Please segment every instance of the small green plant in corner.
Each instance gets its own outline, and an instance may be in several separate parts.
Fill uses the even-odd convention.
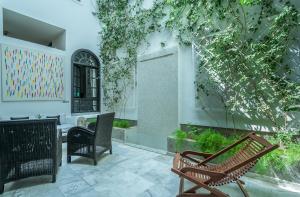
[[[178,129],[175,131],[176,143],[176,151],[181,151],[184,141],[187,137],[188,135],[186,134],[188,133],[180,129]]]
[[[98,122],[97,121],[97,118],[89,118],[86,120],[87,124],[94,123]]]
[[[188,137],[194,140],[195,140],[195,142],[194,146],[196,150],[200,152],[215,153],[232,144],[239,139],[240,139],[240,136],[237,136],[233,135],[229,137],[227,137],[223,135],[219,132],[211,128],[209,128],[202,130],[198,128],[194,127],[190,127],[190,131],[188,133]],[[221,162],[225,160],[225,159],[229,157],[237,151],[239,147],[236,147],[230,151],[220,157],[219,157],[214,161],[212,162]]]
[[[114,127],[123,128],[129,128],[130,126],[129,121],[125,120],[114,120],[113,125]]]
[[[221,134],[218,132],[214,130],[209,128],[210,129],[205,129],[202,133],[195,137],[196,142],[195,145],[198,149],[204,152],[214,153],[220,150],[225,147],[229,143],[227,139]]]

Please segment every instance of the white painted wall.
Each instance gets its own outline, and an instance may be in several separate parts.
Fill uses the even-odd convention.
[[[214,96],[207,97],[203,97],[202,105],[196,104],[194,84],[195,78],[195,64],[193,61],[192,47],[186,46],[179,46],[178,42],[175,35],[167,31],[157,32],[150,35],[147,40],[150,44],[149,48],[144,45],[141,46],[139,52],[140,60],[144,56],[157,53],[163,50],[160,44],[162,42],[166,43],[166,48],[178,47],[178,100],[179,120],[179,124],[195,124],[199,125],[220,127],[235,128],[255,130],[268,130],[272,128],[263,120],[256,120],[250,119],[244,116],[235,116],[233,120],[229,114],[226,118],[226,114],[222,104],[219,99]],[[300,8],[300,1],[296,0],[291,0],[296,6],[299,11]],[[145,7],[151,6],[150,0],[149,0]],[[206,110],[201,108],[206,106]],[[299,115],[293,118],[297,119]],[[130,114],[128,118],[132,117]]]
[[[179,46],[178,42],[175,35],[171,32],[165,30],[165,31],[153,33],[147,37],[146,42],[142,43],[139,49],[138,53],[139,59],[144,59],[145,56],[150,56],[154,54],[158,54],[166,49],[178,48],[178,117],[178,124],[188,124],[186,123],[210,126],[226,127],[226,119],[224,110],[221,105],[216,98],[210,98],[204,99],[206,104],[209,106],[208,111],[205,111],[198,106],[196,106],[195,91],[194,87],[195,75],[195,67],[193,59],[192,47]],[[135,101],[135,105],[133,107],[132,105],[125,107],[125,114],[123,109],[116,113],[116,117],[122,118],[138,120],[138,103],[136,102],[138,99],[138,95],[136,92],[136,86],[135,90],[131,92],[129,98],[128,96],[129,103],[133,100]],[[229,127],[233,127],[232,123],[229,119],[227,126]],[[166,46],[162,48],[161,44],[162,42],[166,44]],[[147,1],[147,8],[152,4]],[[139,85],[139,81],[137,81],[137,86]],[[244,128],[241,124],[239,127]],[[145,44],[150,42],[150,45]],[[139,75],[138,71],[136,75]],[[240,122],[240,118],[239,120],[236,122]]]
[[[140,47],[138,49],[138,54],[139,58],[143,59],[143,56],[147,56],[162,50],[173,48],[177,48],[178,47],[178,43],[176,39],[176,37],[173,33],[166,30],[159,32],[155,32],[147,36],[146,41],[142,42]],[[116,112],[116,117],[118,118],[136,120],[138,119],[138,113],[137,115],[138,107],[137,108],[138,104],[137,86],[139,82],[137,80],[137,75],[135,81],[135,86],[133,89],[129,88],[126,90],[128,95],[126,101],[127,105],[124,109],[124,105],[121,105]],[[149,1],[145,1],[146,5],[145,7],[148,7],[152,5],[150,0]],[[118,55],[122,56],[123,52],[123,48],[117,51]],[[104,111],[108,111],[110,110],[106,109],[102,102],[102,106],[101,106]],[[166,46],[162,48],[161,44],[162,42],[166,44]],[[150,45],[147,44],[150,43]]]
[[[133,140],[134,143],[153,148],[167,150],[167,137],[179,126],[178,123],[178,57],[177,48],[172,48],[174,49],[160,51],[159,53],[146,56],[138,60],[138,102],[138,120],[136,141]],[[131,140],[129,137],[126,142]]]
[[[38,49],[51,51],[64,54],[66,58],[65,65],[65,74],[66,100],[70,102],[71,72],[71,56],[74,51],[81,48],[89,49],[97,55],[99,54],[98,43],[98,33],[100,29],[98,19],[90,13],[96,10],[94,0],[85,0],[80,3],[78,3],[73,0],[28,0],[24,1],[16,0],[0,0],[0,43],[3,43]],[[146,55],[156,53],[163,50],[160,43],[163,42],[166,44],[165,48],[178,48],[178,99],[179,123],[186,123],[225,127],[226,123],[225,112],[218,102],[214,99],[209,98],[206,102],[210,104],[208,112],[196,106],[194,86],[195,74],[191,47],[179,47],[174,34],[167,31],[153,33],[147,37],[147,41],[151,44],[148,48],[144,42],[139,49],[139,57]],[[59,27],[66,29],[66,51],[61,51],[31,43],[11,38],[6,37],[2,35],[2,7],[9,9]],[[36,102],[4,102],[0,101],[0,116],[5,117],[21,115],[54,114],[61,113],[70,114],[70,103],[38,101]],[[130,105],[125,110],[125,115],[119,111],[117,117],[137,120],[137,95],[135,90],[132,94]],[[236,126],[240,128],[248,127],[244,123],[251,121],[241,117],[236,117]],[[151,6],[151,0],[146,1],[145,7]],[[228,127],[233,127],[232,121],[228,120]],[[292,0],[299,4],[298,0]]]
[[[196,107],[195,91],[194,87],[195,75],[195,71],[193,59],[192,48],[188,47],[179,46],[178,42],[175,34],[166,30],[165,31],[153,33],[147,37],[146,42],[142,43],[139,49],[138,53],[139,59],[143,59],[143,57],[155,54],[159,54],[162,50],[173,48],[178,48],[178,120],[178,124],[188,124],[186,123],[194,124],[198,124],[202,125],[213,126],[226,127],[226,119],[224,110],[219,102],[215,98],[211,98],[205,99],[209,107],[208,112],[203,110],[198,106]],[[137,102],[139,98],[136,92],[137,87],[135,87],[135,90],[129,93],[132,95],[128,97],[129,103],[132,103],[132,99],[136,104],[125,107],[125,114],[123,109],[117,112],[116,116],[120,118],[124,118],[138,120],[138,106]],[[154,0],[145,1],[144,7],[148,8],[152,6],[152,1]],[[232,123],[229,119],[227,126],[229,127],[233,127]],[[166,44],[166,45],[163,49],[161,45],[162,42]],[[140,84],[137,80],[137,86]],[[239,126],[243,128],[245,126],[241,125]],[[147,45],[148,42],[151,45]]]
[[[146,40],[151,44],[147,48],[145,44],[140,47],[139,52],[140,59],[150,54],[157,54],[167,48],[178,48],[178,105],[179,115],[178,119],[180,124],[197,124],[201,125],[210,126],[225,127],[227,124],[227,127],[234,127],[231,120],[226,123],[226,115],[224,110],[221,104],[217,99],[212,97],[203,99],[205,100],[205,106],[209,108],[205,111],[200,107],[196,105],[195,92],[194,86],[195,76],[195,65],[193,61],[193,55],[191,46],[179,46],[178,42],[175,35],[167,31],[157,32],[150,35]],[[131,108],[131,114],[126,113],[125,117],[129,119],[136,116],[137,106],[133,113]],[[163,49],[161,46],[160,42],[164,42],[166,45]],[[241,123],[241,118],[237,118],[237,123]],[[240,124],[238,127],[242,128],[246,127]]]
[[[34,116],[38,114],[70,114],[71,110],[70,97],[71,99],[71,57],[74,51],[81,48],[90,50],[97,55],[99,51],[98,42],[98,33],[100,29],[98,19],[91,14],[95,9],[95,3],[91,0],[86,0],[81,3],[78,3],[72,0],[28,0],[24,1],[16,0],[0,0],[0,44],[3,43],[23,47],[63,54],[65,57],[65,99],[68,103],[60,101],[45,101],[23,102],[4,102],[0,100],[0,117],[5,118],[12,116],[20,116],[25,115]],[[9,9],[22,14],[42,21],[62,28],[66,30],[66,50],[62,51],[44,46],[16,39],[3,36],[3,20],[2,8]]]

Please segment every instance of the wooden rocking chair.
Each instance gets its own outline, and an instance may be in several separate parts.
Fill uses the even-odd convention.
[[[217,197],[228,197],[228,195],[213,187],[223,185],[235,181],[243,193],[245,197],[249,196],[243,186],[244,182],[238,179],[249,171],[256,163],[258,159],[278,147],[278,145],[273,145],[271,144],[263,138],[258,136],[254,133],[250,133],[242,139],[220,151],[214,154],[205,153],[190,151],[186,151],[182,153],[177,153],[174,158],[172,171],[180,176],[180,180],[179,193],[178,197],[202,197],[206,196]],[[226,160],[217,164],[211,164],[209,162],[221,155],[233,149],[234,147],[238,148],[238,151]],[[196,186],[184,191],[184,178],[196,184]],[[196,190],[203,188],[211,192],[208,194],[197,194]],[[202,160],[198,159],[199,156],[205,158]]]

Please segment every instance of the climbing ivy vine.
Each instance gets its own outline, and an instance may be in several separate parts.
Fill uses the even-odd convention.
[[[258,119],[267,118],[279,129],[283,129],[284,122],[283,120],[287,111],[299,109],[300,94],[299,77],[295,71],[295,65],[299,63],[299,40],[296,33],[299,26],[299,13],[293,4],[287,0],[170,0],[155,1],[150,9],[143,9],[143,0],[132,1],[122,0],[97,0],[99,9],[98,16],[102,26],[100,48],[100,56],[103,66],[103,85],[105,105],[110,108],[117,106],[124,98],[126,88],[132,86],[132,80],[137,60],[137,49],[150,33],[166,28],[178,35],[179,42],[183,45],[192,45],[196,47],[199,54],[199,63],[197,67],[197,75],[195,83],[197,91],[197,99],[201,100],[204,94],[209,95],[213,93],[218,95],[223,103],[225,108],[233,114],[242,114]],[[167,17],[167,21],[164,26],[161,20]]]
[[[143,8],[143,0],[130,1],[126,0],[97,0],[99,10],[98,13],[98,17],[101,23],[101,30],[100,35],[101,39],[100,50],[100,56],[103,66],[103,87],[104,103],[106,107],[116,110],[121,104],[126,105],[127,88],[133,87],[134,83],[133,77],[137,61],[137,54],[138,48],[145,39],[147,35],[153,32],[160,31],[161,27],[160,19],[164,16],[162,2],[155,1],[150,9]]]
[[[200,59],[197,69],[197,77],[195,82],[197,91],[197,98],[201,99],[204,94],[208,95],[213,92],[220,96],[225,108],[229,110],[234,114],[242,114],[254,119],[269,119],[278,130],[283,129],[285,116],[287,111],[299,108],[300,89],[299,82],[299,76],[296,76],[294,60],[299,59],[299,46],[295,46],[299,41],[295,33],[299,25],[299,14],[294,5],[287,1],[266,0],[262,1],[256,0],[228,0],[224,1],[216,0],[188,0],[184,1],[168,0],[168,4],[171,8],[170,18],[166,26],[171,29],[177,29],[180,42],[184,44],[192,44],[197,48]]]

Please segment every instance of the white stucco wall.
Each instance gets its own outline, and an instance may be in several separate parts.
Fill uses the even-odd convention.
[[[195,65],[193,61],[193,54],[191,46],[179,46],[178,42],[175,35],[167,31],[158,32],[148,36],[147,41],[151,44],[147,48],[144,44],[140,48],[139,53],[140,59],[150,54],[159,54],[159,52],[169,48],[178,48],[178,113],[179,117],[178,118],[179,124],[196,124],[208,126],[226,127],[226,120],[225,112],[221,104],[217,99],[212,97],[204,99],[207,106],[207,112],[196,105],[197,102],[195,98],[195,88],[194,84],[195,78]],[[125,117],[132,118],[136,116],[137,106],[133,113],[133,109],[131,107],[131,113],[127,113]],[[230,118],[227,124],[228,127],[234,127]],[[166,45],[163,49],[161,46],[160,42],[164,42]],[[243,125],[238,126],[243,128]]]
[[[16,0],[0,0],[0,43],[15,45],[60,53],[65,54],[65,97],[67,102],[55,101],[15,102],[4,102],[0,100],[0,117],[5,117],[27,115],[33,116],[39,114],[56,114],[61,113],[70,114],[71,110],[70,96],[71,90],[71,56],[74,51],[81,48],[92,50],[97,56],[99,53],[99,45],[98,33],[100,29],[98,19],[91,14],[95,9],[95,0],[83,0],[82,3],[78,3],[73,0],[28,0],[24,1]],[[148,36],[147,40],[151,45],[147,47],[144,42],[139,49],[139,53],[140,59],[145,55],[157,53],[164,49],[178,47],[178,111],[179,115],[178,119],[179,123],[184,123],[199,124],[208,126],[233,127],[232,121],[229,119],[226,126],[226,118],[224,110],[221,105],[214,98],[205,99],[209,105],[208,112],[196,106],[194,85],[195,77],[195,73],[191,47],[185,47],[179,46],[175,35],[167,31],[153,33]],[[62,51],[31,43],[3,36],[2,21],[2,8],[6,8],[45,22],[62,28],[66,30],[66,50]],[[136,90],[132,92],[129,104],[125,110],[125,114],[122,112],[117,113],[117,117],[137,120],[138,112],[137,96]],[[236,117],[236,127],[241,128],[249,127],[244,124],[252,121],[240,117]],[[146,1],[145,7],[151,6],[151,0]],[[167,45],[163,48],[161,46],[161,41]],[[299,4],[298,0],[292,0]],[[299,9],[300,5],[296,5]]]
[[[44,1],[32,0],[21,1],[17,0],[2,0],[0,12],[0,43],[8,44],[31,48],[58,53],[65,55],[65,99],[68,103],[57,101],[12,102],[6,102],[0,101],[0,117],[4,117],[28,115],[33,116],[40,114],[56,114],[61,113],[70,114],[71,70],[71,56],[74,51],[81,48],[89,49],[98,55],[98,34],[99,30],[98,19],[93,16],[91,12],[95,11],[95,3],[92,3],[92,0],[88,0],[78,3],[72,0],[42,0]],[[194,79],[194,66],[192,60],[192,52],[190,47],[179,47],[175,37],[171,32],[165,31],[151,34],[146,40],[151,44],[147,47],[144,42],[139,49],[139,56],[155,53],[166,48],[171,48],[178,47],[178,62],[179,64],[178,81],[179,79],[178,88],[179,123],[189,123],[209,125],[213,125],[217,124],[217,120],[209,116],[204,112],[196,108],[195,104]],[[45,22],[62,28],[66,30],[66,50],[62,51],[36,44],[8,37],[2,35],[2,8],[6,8]],[[136,91],[133,91],[132,96],[129,100],[133,100],[130,105],[125,110],[125,114],[121,112],[116,116],[118,117],[138,120],[137,113],[137,96]],[[163,48],[161,46],[161,41],[167,45]],[[221,121],[222,117],[217,117],[218,121]],[[148,1],[147,6],[152,6]],[[222,114],[217,111],[218,116]]]
[[[20,116],[25,115],[34,116],[38,114],[70,114],[71,110],[71,105],[70,101],[71,95],[71,59],[72,53],[78,49],[89,49],[97,55],[99,54],[98,40],[99,24],[98,19],[91,14],[95,9],[95,4],[90,0],[86,0],[81,3],[78,3],[72,0],[28,0],[24,1],[16,0],[0,0],[0,44],[3,43],[11,45],[63,54],[65,57],[65,101],[45,101],[23,102],[3,102],[0,98],[0,117],[5,118],[12,116]],[[4,36],[3,35],[3,20],[2,7],[39,20],[62,28],[66,30],[66,50],[62,51],[44,46],[16,39]]]
[[[196,104],[194,84],[195,80],[195,64],[193,61],[193,56],[192,47],[188,46],[179,46],[178,42],[175,35],[167,31],[164,31],[159,33],[158,32],[148,36],[147,41],[151,44],[148,48],[142,45],[140,48],[139,56],[142,57],[148,54],[160,53],[158,52],[163,50],[160,44],[162,41],[166,44],[165,48],[171,48],[178,47],[178,96],[179,124],[194,124],[198,125],[220,127],[244,129],[255,130],[268,130],[273,129],[269,126],[268,126],[265,120],[256,120],[248,118],[245,116],[236,116],[232,119],[231,115],[226,113],[220,100],[216,96],[202,97],[202,105]],[[292,1],[296,6],[299,11],[300,8],[300,1],[292,0]],[[152,5],[149,1],[146,7]],[[202,107],[206,107],[205,111]],[[130,114],[128,118],[132,117]]]

